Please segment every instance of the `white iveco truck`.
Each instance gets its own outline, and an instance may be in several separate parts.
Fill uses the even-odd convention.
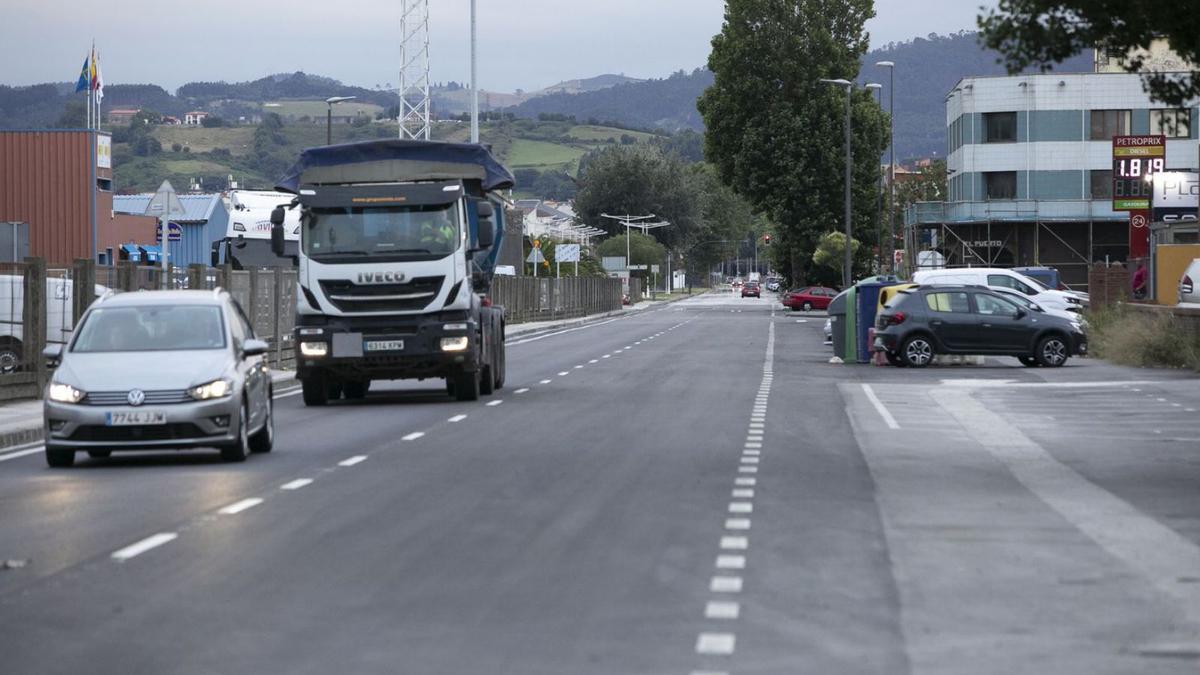
[[[491,306],[489,295],[503,232],[503,200],[500,191],[513,187],[513,177],[483,146],[420,141],[383,140],[308,149],[276,188],[296,197],[271,213],[274,254],[284,256],[287,209],[298,210],[300,226],[296,328],[297,373],[306,406],[323,405],[332,398],[362,399],[373,380],[446,378],[447,393],[461,400],[474,400],[504,385],[504,309]]]

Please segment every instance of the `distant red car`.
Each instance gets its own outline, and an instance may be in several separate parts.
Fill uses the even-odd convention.
[[[741,292],[741,297],[751,297],[760,298],[760,288],[758,282],[747,282]]]
[[[806,287],[787,292],[782,299],[782,304],[793,311],[798,310],[809,311],[814,309],[823,310],[827,309],[833,298],[839,293],[835,290],[823,287]]]

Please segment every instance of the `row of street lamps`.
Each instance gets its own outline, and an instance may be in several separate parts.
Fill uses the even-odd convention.
[[[843,264],[843,287],[848,288],[852,282],[852,214],[851,195],[852,173],[851,124],[852,98],[854,83],[845,79],[821,79],[820,82],[844,87],[847,93],[844,132],[845,158],[845,184],[844,207],[845,229],[845,254]],[[894,274],[895,268],[893,248],[894,244],[894,220],[895,156],[894,79],[895,62],[890,61],[879,61],[874,65],[889,69],[890,80],[889,93],[889,119],[891,127],[889,139],[891,150],[889,165],[888,232],[888,263]],[[869,83],[864,87],[870,90],[882,90],[882,84]]]

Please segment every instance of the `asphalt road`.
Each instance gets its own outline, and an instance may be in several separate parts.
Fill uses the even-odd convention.
[[[295,395],[277,400],[277,450],[235,466],[204,452],[122,455],[51,471],[37,454],[0,462],[0,559],[18,563],[0,571],[0,672],[7,673],[699,673],[1195,673],[1200,657],[1200,381],[1182,374],[1121,369],[1085,359],[1058,370],[1024,369],[1011,360],[919,371],[831,364],[820,336],[824,316],[787,313],[772,301],[710,295],[643,313],[510,343],[508,387],[476,404],[452,402],[437,382],[376,386],[367,401],[306,410]]]

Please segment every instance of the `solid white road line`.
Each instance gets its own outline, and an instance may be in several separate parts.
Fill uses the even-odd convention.
[[[740,604],[736,602],[711,601],[706,604],[705,613],[705,618],[712,619],[732,620],[739,618],[740,610]]]
[[[358,455],[360,456],[355,456],[342,461],[338,462],[338,466],[346,467],[350,467],[360,463],[366,460],[368,456],[362,455]]]
[[[406,435],[401,438],[402,441],[411,441],[416,440],[424,436],[425,432],[417,432],[413,432]]]
[[[455,423],[460,422],[467,419],[468,415],[464,414],[459,414],[447,419],[447,421],[451,423]]]
[[[715,565],[718,569],[744,569],[746,564],[746,560],[745,556],[737,555],[718,555]]]
[[[172,532],[166,532],[153,535],[119,550],[111,554],[111,558],[119,562],[123,562],[171,541],[175,539],[178,535]]]
[[[280,489],[285,490],[297,490],[313,483],[313,479],[298,479],[284,484],[280,486]]]
[[[888,410],[876,395],[874,391],[869,384],[863,382],[862,389],[867,397],[881,417],[890,429],[895,430],[900,429],[900,426]]]
[[[568,329],[525,339],[518,338],[514,341],[504,343],[508,346],[520,345],[564,334],[588,329],[611,323],[625,317],[619,317],[609,320]]]
[[[488,402],[486,405],[488,407],[495,407],[501,405],[503,402],[502,398]]]
[[[711,655],[729,655],[734,653],[736,638],[734,634],[730,633],[702,633],[698,636],[695,649],[698,654]]]
[[[18,451],[10,452],[0,456],[0,462],[7,461],[34,454],[44,452],[44,446],[38,445],[40,446]]]
[[[741,577],[729,576],[713,576],[710,582],[710,591],[716,593],[737,593],[742,591],[743,581]]]
[[[224,507],[218,510],[218,513],[224,515],[235,515],[261,504],[264,500],[260,498],[247,498]]]

